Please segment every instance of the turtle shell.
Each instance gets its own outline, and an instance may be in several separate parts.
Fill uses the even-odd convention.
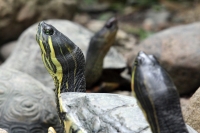
[[[49,127],[51,126],[55,128],[59,132],[60,128],[59,119],[57,112],[55,101],[55,95],[53,91],[46,88],[39,82],[34,79],[26,74],[10,69],[2,69],[1,67],[0,72],[0,128],[4,129],[10,133],[18,132],[23,133],[36,133],[38,132],[43,133],[47,133]]]
[[[35,40],[35,32],[37,28],[38,23],[32,26],[25,31],[23,33],[20,37],[18,41],[15,49],[11,55],[2,66],[8,68],[10,68],[18,70],[27,73],[40,81],[46,86],[52,88],[54,88],[54,84],[52,78],[48,73],[44,67],[41,57],[40,49],[36,41]],[[62,33],[68,37],[82,50],[84,55],[86,55],[86,54],[90,39],[92,36],[94,34],[83,27],[75,23],[65,20],[48,20],[44,22],[46,22],[49,24],[53,25]],[[115,48],[111,47],[110,51],[107,54],[104,60],[104,66],[102,66],[106,69],[122,69],[126,67],[126,63],[123,57],[117,52]]]

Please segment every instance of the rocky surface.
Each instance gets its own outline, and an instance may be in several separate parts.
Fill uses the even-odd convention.
[[[75,93],[71,92],[73,93],[65,93],[61,94],[62,102],[64,106],[64,109],[69,116],[75,121],[77,125],[84,129],[86,132],[105,133],[152,133],[148,123],[147,122],[134,97],[118,95],[116,94],[108,94],[100,93],[102,94],[94,93]],[[189,133],[197,133],[197,132],[193,130],[190,126],[186,125],[189,131]]]
[[[39,82],[33,78],[28,75],[12,69],[0,68],[0,124],[0,128],[6,129],[9,133],[20,132],[27,132],[31,133],[36,132],[47,132],[49,126],[53,127],[59,132],[60,128],[59,119],[56,108],[55,99],[55,95],[53,91],[45,87]]]
[[[191,24],[185,25],[175,27],[159,32],[152,36],[148,38],[139,44],[134,46],[134,50],[132,52],[129,56],[129,61],[132,62],[128,65],[132,66],[132,64],[138,52],[142,50],[148,54],[153,54],[157,57],[161,64],[169,73],[178,89],[180,93],[181,94],[185,94],[193,91],[198,88],[199,85],[200,87],[200,81],[199,83],[200,77],[200,54],[198,50],[200,49],[200,23],[195,23]]]
[[[77,9],[77,2],[79,1],[69,0],[61,0],[57,1],[51,0],[53,1],[43,0],[44,1],[36,0],[32,1],[28,0],[20,0],[16,1],[12,0],[1,0],[0,3],[0,21],[1,19],[0,28],[0,45],[7,41],[12,39],[16,39],[22,32],[24,30],[35,22],[47,19],[54,18],[72,19]]]
[[[199,118],[200,114],[200,87],[193,95],[190,99],[189,103],[186,108],[183,112],[183,115],[187,124],[188,124],[192,127],[198,132],[200,132],[200,126],[199,128],[200,122],[200,116]]]
[[[173,18],[173,21],[177,22],[186,23],[190,23],[195,22],[200,20],[200,16],[198,15],[200,12],[200,6],[199,2],[197,3],[195,3],[193,7],[192,5],[192,8],[186,9],[183,10],[178,12]]]
[[[123,96],[112,94],[103,94],[90,93],[86,94],[82,93],[66,93],[62,94],[63,105],[65,105],[65,110],[70,116],[79,121],[78,125],[82,127],[88,132],[105,133],[105,132],[110,133],[115,133],[120,132],[127,133],[134,132],[151,133],[148,125],[142,113],[142,112],[136,103],[136,101],[133,97]]]
[[[146,18],[144,20],[143,25],[143,29],[149,31],[158,31],[162,29],[167,27],[168,25],[168,21],[170,17],[170,12],[166,10],[161,8],[162,9],[155,10],[157,9],[149,9],[146,14]]]
[[[14,41],[7,43],[3,45],[0,49],[0,55],[2,56],[2,60],[5,60],[10,56],[14,49],[16,45],[17,41]]]
[[[46,86],[49,88],[54,88],[54,84],[52,78],[47,71],[44,66],[42,62],[40,49],[35,39],[36,31],[38,23],[29,28],[25,31],[23,33],[20,37],[16,45],[16,47],[11,56],[6,60],[4,64],[2,64],[2,67],[16,69],[23,72],[27,73],[40,81]],[[46,22],[53,25],[54,26],[65,35],[69,37],[74,43],[80,47],[84,54],[85,56],[86,54],[87,48],[90,39],[93,34],[92,32],[91,32],[79,25],[66,20],[47,20],[49,21],[44,21]],[[126,63],[122,56],[112,47],[111,47],[110,51],[109,51],[104,60],[104,68],[108,69],[113,68],[117,69],[121,69],[126,67]]]

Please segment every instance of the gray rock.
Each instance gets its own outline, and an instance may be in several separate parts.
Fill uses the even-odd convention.
[[[150,30],[157,31],[162,29],[168,26],[168,21],[170,17],[170,12],[166,10],[163,8],[157,10],[155,9],[151,9],[147,11],[145,20],[144,20],[143,24],[143,28],[146,30]]]
[[[136,103],[136,99],[132,97],[125,96],[114,94],[108,94],[100,93],[102,94],[94,93],[75,93],[71,92],[73,93],[65,93],[61,94],[62,99],[63,103],[65,106],[64,110],[73,118],[77,121],[77,124],[81,127],[87,131],[85,132],[91,133],[92,131],[98,133],[118,133],[116,132],[125,133],[136,133],[140,132],[147,133],[151,133],[149,127],[148,129],[149,126],[144,117],[141,110],[140,109]]]
[[[0,54],[5,61],[9,56],[10,56],[16,45],[17,41],[14,41],[7,43],[3,45],[0,49]]]
[[[17,39],[17,38],[24,30],[35,22],[47,19],[53,18],[68,19],[72,19],[77,10],[78,1],[72,0],[61,0],[57,1],[51,0],[53,1],[43,0],[44,1],[38,0],[34,0],[32,1],[28,0],[9,1],[5,0],[1,0],[0,3],[1,7],[0,8],[1,12],[0,13],[0,21],[1,19],[0,27],[0,36],[1,40],[0,41],[0,46],[4,42],[8,41],[12,39]]]
[[[157,34],[153,35],[142,42],[138,45],[134,45],[134,49],[132,52],[129,56],[130,65],[131,67],[134,60],[134,59],[139,51],[143,51],[149,54],[154,54],[158,59],[163,67],[168,71],[174,82],[180,94],[184,94],[189,93],[195,90],[200,86],[200,81],[199,83],[200,77],[200,54],[198,50],[200,49],[200,44],[199,46],[200,38],[200,23],[194,23],[192,24],[184,25],[170,28],[166,30],[157,33]]]
[[[42,62],[40,49],[35,39],[36,30],[38,24],[35,24],[22,33],[18,41],[15,49],[12,54],[6,61],[2,66],[2,67],[15,69],[23,72],[27,73],[40,81],[46,86],[53,89],[54,88],[54,84],[52,78],[47,71],[44,66]],[[84,54],[85,56],[86,54],[87,49],[89,42],[89,41],[93,33],[92,33],[81,26],[75,23],[65,20],[50,20],[46,21],[48,24],[52,24],[54,26],[60,31],[71,39],[74,43],[80,47]],[[108,69],[111,68],[124,68],[126,67],[126,63],[122,56],[115,49],[111,47],[110,51],[109,51],[104,60],[104,68]]]
[[[187,124],[191,125],[196,131],[200,132],[200,126],[199,128],[200,122],[200,107],[199,109],[200,105],[200,87],[193,95],[190,99],[189,103],[185,110],[183,110],[183,115]]]
[[[97,133],[152,133],[146,120],[134,97],[118,95],[117,94],[93,93],[77,93],[72,92],[68,93],[62,93],[61,96],[62,102],[64,106],[64,110],[75,122],[76,120],[76,124],[88,133],[92,133],[90,132]],[[188,125],[187,126],[189,133],[198,133]]]
[[[84,12],[102,12],[108,10],[110,6],[110,4],[106,2],[102,2],[104,3],[100,2],[92,1],[88,3],[87,1],[82,1],[81,5],[80,3],[79,5],[79,9]]]

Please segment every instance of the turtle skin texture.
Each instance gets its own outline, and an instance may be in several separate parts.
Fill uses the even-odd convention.
[[[0,69],[0,128],[5,130],[9,133],[47,133],[50,126],[55,128],[57,132],[60,132],[60,124],[59,119],[56,108],[54,92],[47,89],[42,84],[31,77],[23,73],[14,70],[8,69]],[[1,129],[0,132],[4,132]]]

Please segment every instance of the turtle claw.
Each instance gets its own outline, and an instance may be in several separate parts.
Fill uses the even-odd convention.
[[[49,127],[48,132],[49,133],[56,133],[56,132],[53,127]]]
[[[9,133],[7,131],[1,128],[0,129],[0,133]]]

